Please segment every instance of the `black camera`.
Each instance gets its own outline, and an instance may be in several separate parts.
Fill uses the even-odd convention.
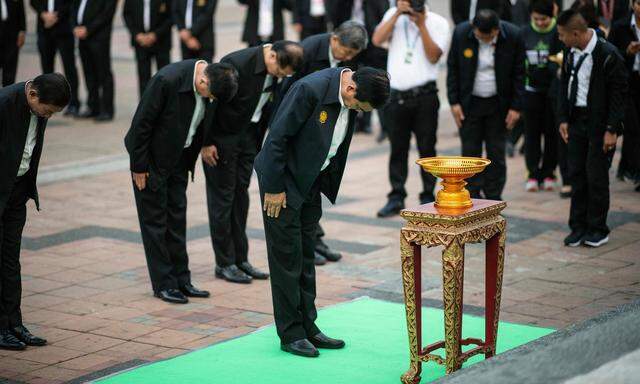
[[[410,4],[413,11],[419,13],[423,13],[425,9],[425,4],[426,0],[410,0]]]

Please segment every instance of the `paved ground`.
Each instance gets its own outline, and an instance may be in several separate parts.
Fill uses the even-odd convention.
[[[114,74],[117,86],[117,114],[114,123],[101,125],[56,116],[49,124],[41,173],[41,213],[30,207],[22,254],[24,286],[23,313],[29,328],[50,340],[49,346],[20,352],[0,351],[0,380],[35,383],[81,382],[91,374],[173,356],[246,333],[272,322],[269,282],[240,286],[219,281],[213,277],[213,257],[208,231],[202,170],[197,169],[195,183],[189,185],[189,250],[194,281],[214,294],[209,300],[194,300],[186,306],[171,306],[152,297],[145,264],[122,140],[137,102],[137,88],[131,51],[118,13],[114,38]],[[502,320],[560,328],[640,297],[640,197],[629,184],[613,181],[610,222],[613,228],[610,244],[600,249],[566,249],[560,243],[566,232],[568,201],[559,199],[556,193],[523,193],[525,171],[522,156],[509,161],[509,180],[504,196],[509,205],[505,212],[509,225]],[[354,140],[339,203],[326,209],[323,221],[329,243],[345,253],[344,261],[318,269],[318,306],[327,306],[362,295],[402,301],[398,235],[401,219],[377,220],[374,214],[383,203],[388,189],[387,174],[388,144],[377,145],[373,137],[358,135]],[[483,261],[480,246],[468,248],[465,276],[465,303],[470,312],[483,311]],[[220,55],[239,47],[240,22],[244,11],[231,0],[221,1],[218,17]],[[255,180],[251,187],[252,204],[249,220],[251,261],[266,269],[266,254]],[[429,250],[424,257],[424,305],[439,305],[441,298],[441,268],[438,250]],[[440,154],[459,154],[459,143],[444,97],[437,149]],[[29,78],[40,70],[32,33],[20,59],[19,79]],[[417,165],[411,167],[408,205],[417,204],[419,190]],[[445,13],[446,3],[434,2],[437,10]]]

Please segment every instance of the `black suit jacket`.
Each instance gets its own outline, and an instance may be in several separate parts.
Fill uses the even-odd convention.
[[[312,25],[312,16],[310,15],[311,7],[311,0],[294,0],[293,17],[293,22],[302,24],[304,28],[306,28]],[[329,5],[329,1],[325,0],[325,20],[330,20],[329,11],[330,13]]]
[[[30,3],[37,15],[37,33],[51,33],[55,35],[67,35],[72,34],[71,24],[69,18],[71,12],[72,0],[54,0],[54,11],[57,12],[58,18],[58,22],[48,29],[44,29],[44,24],[40,15],[43,12],[48,11],[48,0],[31,0]]]
[[[347,133],[336,154],[331,160],[330,164],[323,172],[321,169],[327,157],[333,136],[335,126],[341,107],[339,100],[341,68],[329,68],[310,75],[296,82],[289,90],[271,125],[265,144],[255,160],[255,166],[262,193],[287,193],[287,205],[296,208],[300,207],[313,184],[320,177],[321,192],[333,203],[335,202],[344,171],[353,131],[356,112],[350,109]]]
[[[197,60],[184,60],[164,67],[153,76],[143,94],[134,116],[129,130],[125,138],[125,145],[131,159],[131,171],[138,173],[150,172],[150,187],[154,188],[152,177],[165,177],[173,171],[182,154],[183,150],[187,150],[188,165],[192,173],[200,150],[202,146],[202,138],[205,126],[209,125],[215,109],[215,103],[205,102],[205,117],[197,129],[189,148],[184,149],[195,107],[194,86],[193,81],[194,67]]]
[[[501,21],[495,52],[495,71],[497,91],[502,111],[506,114],[508,109],[522,110],[524,94],[524,73],[525,51],[519,28],[510,23]],[[452,43],[448,57],[447,85],[448,97],[450,105],[461,104],[464,112],[469,109],[472,98],[472,93],[477,70],[479,43],[474,34],[470,22],[465,22],[456,26],[453,34]]]
[[[31,111],[26,99],[25,88],[25,82],[21,82],[0,89],[0,216],[1,216],[12,191],[23,155],[31,116]],[[28,190],[28,197],[34,199],[38,208],[39,202],[36,181],[39,163],[43,144],[44,132],[46,127],[47,119],[38,117],[36,144],[32,153],[29,172],[22,176],[28,178],[29,185]]]
[[[15,39],[20,31],[26,31],[26,23],[24,5],[23,0],[6,0],[7,11],[8,15],[7,20],[3,21],[0,21],[0,38],[5,38],[5,36],[10,39]]]
[[[217,144],[220,158],[224,161],[225,151],[235,144],[239,138],[251,126],[251,119],[258,104],[262,93],[267,72],[264,60],[263,46],[257,46],[243,49],[229,54],[222,58],[221,62],[231,64],[239,73],[239,85],[237,94],[227,103],[219,103],[211,126],[205,136],[205,145]],[[264,131],[264,123],[269,118],[266,105],[262,115],[260,131]],[[274,85],[278,80],[274,78]]]
[[[365,19],[365,26],[370,40],[378,25],[382,20],[389,7],[389,0],[363,0],[363,8]],[[360,53],[356,59],[356,61],[375,68],[386,69],[387,63],[387,49],[375,46],[370,41],[367,49]],[[353,0],[333,0],[329,3],[332,8],[330,12],[334,26],[337,26],[352,18]]]
[[[510,0],[478,0],[477,2],[476,11],[482,9],[491,9],[497,12],[501,19],[507,21],[511,21],[511,6]],[[470,0],[451,0],[451,13],[453,20],[456,25],[469,20],[470,10]]]
[[[125,0],[123,11],[123,19],[131,35],[131,46],[138,47],[135,37],[138,33],[153,32],[157,35],[157,40],[154,46],[149,48],[152,50],[169,50],[171,47],[171,29],[172,25],[171,4],[171,0],[150,0],[150,31],[144,31],[144,0]]]
[[[193,0],[192,25],[190,30],[193,36],[198,39],[204,50],[215,50],[214,25],[214,15],[217,5],[218,0]],[[173,0],[173,14],[174,22],[178,30],[185,28],[185,19],[188,0]]]
[[[247,10],[242,38],[242,41],[247,43],[251,46],[254,46],[260,43],[260,38],[258,35],[259,13],[259,4],[260,0],[237,0],[241,4],[247,5]],[[292,3],[286,0],[273,0],[273,32],[271,38],[272,41],[284,40],[284,29],[283,12],[285,9],[292,10]]]
[[[86,26],[88,33],[88,39],[95,40],[95,39],[106,40],[110,40],[112,28],[113,17],[115,13],[117,5],[117,0],[88,0],[84,13],[81,26]],[[75,0],[73,2],[70,22],[73,27],[79,26],[77,22],[77,18],[81,1]]]
[[[589,116],[589,135],[597,140],[602,140],[606,130],[621,134],[622,130],[628,90],[627,77],[627,72],[622,58],[618,52],[616,47],[602,38],[599,38],[592,53],[593,63],[587,100],[587,105]],[[573,106],[569,104],[568,91],[571,51],[566,48],[563,53],[564,58],[561,75],[560,83],[559,114],[558,119],[559,123],[570,122]]]
[[[636,95],[640,95],[640,75],[632,70],[634,65],[636,55],[631,55],[627,54],[627,47],[634,41],[638,41],[637,36],[631,24],[631,17],[635,17],[631,13],[627,17],[614,23],[608,38],[611,43],[618,48],[620,55],[624,58],[627,69],[630,75],[629,80],[629,89],[632,94]]]
[[[611,23],[612,25],[618,21],[626,18],[630,11],[630,0],[615,0],[613,13]],[[597,1],[596,5],[598,9],[598,15],[602,21],[603,15],[603,10],[600,6],[600,1]]]

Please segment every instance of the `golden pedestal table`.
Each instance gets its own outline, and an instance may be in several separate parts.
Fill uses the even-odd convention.
[[[473,206],[463,210],[449,210],[438,208],[432,203],[415,208],[402,211],[401,215],[407,222],[401,231],[402,276],[403,280],[410,353],[410,369],[400,378],[404,384],[419,383],[422,363],[432,361],[445,366],[447,374],[457,371],[467,359],[477,354],[484,354],[487,359],[495,354],[504,261],[504,251],[506,235],[506,221],[500,214],[507,204],[503,202],[484,200],[473,200]],[[466,243],[476,243],[486,241],[486,259],[485,340],[475,339],[461,339],[462,319],[464,258],[464,247]],[[421,246],[431,247],[442,246],[444,319],[445,323],[445,340],[422,348],[421,299]],[[431,352],[445,347],[446,355],[445,359]],[[477,345],[467,352],[462,352],[461,347],[467,345]]]

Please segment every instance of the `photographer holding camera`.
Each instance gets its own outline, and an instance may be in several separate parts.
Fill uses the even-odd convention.
[[[389,177],[392,189],[388,196],[388,202],[378,213],[378,217],[388,217],[399,213],[404,207],[404,200],[407,195],[405,188],[408,169],[408,155],[412,131],[416,137],[420,157],[435,156],[436,133],[438,124],[439,101],[436,84],[438,73],[438,63],[448,47],[450,37],[448,21],[443,17],[430,11],[425,5],[425,0],[397,0],[397,7],[393,7],[388,10],[372,36],[373,45],[380,46],[388,42],[389,51],[388,56],[387,69],[390,75],[391,95],[384,114],[389,133],[391,152],[389,167]],[[434,200],[435,177],[421,170],[423,189],[419,200],[423,204]]]

